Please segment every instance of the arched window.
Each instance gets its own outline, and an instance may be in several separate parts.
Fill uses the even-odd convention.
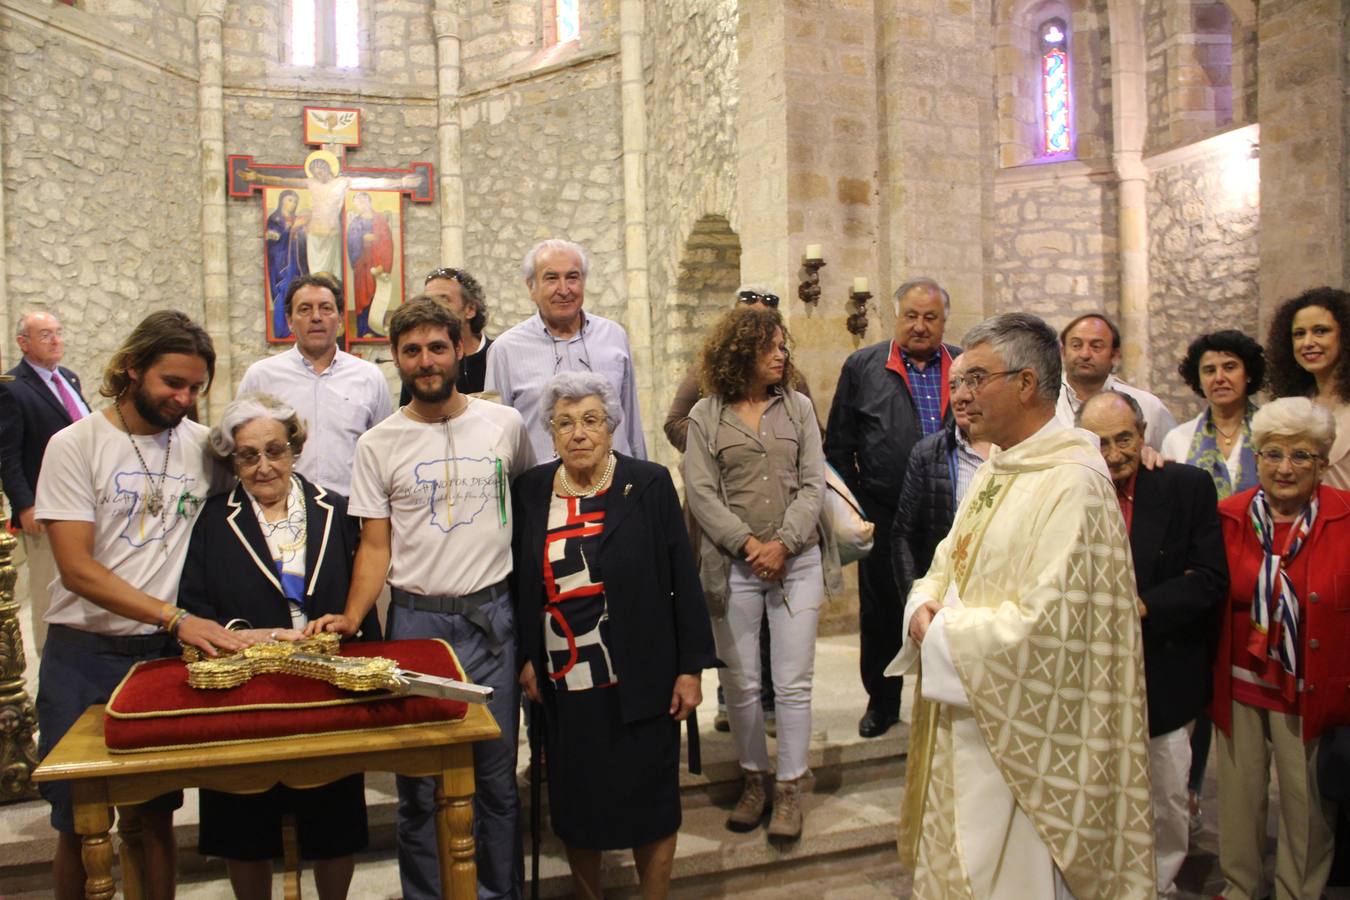
[[[357,68],[360,64],[360,0],[290,0],[290,62],[295,66],[315,67]]]
[[[1057,17],[1044,21],[1038,29],[1039,42],[1040,108],[1040,155],[1048,157],[1071,154],[1073,148],[1071,83],[1070,79],[1069,38],[1067,27],[1063,19]]]
[[[541,15],[542,48],[545,49],[579,39],[581,34],[580,12],[581,0],[542,0],[539,7]]]

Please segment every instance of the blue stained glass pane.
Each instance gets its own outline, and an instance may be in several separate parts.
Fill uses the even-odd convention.
[[[557,39],[559,43],[579,39],[580,32],[579,0],[556,0],[556,17]]]
[[[1044,54],[1042,58],[1042,84],[1044,119],[1044,153],[1049,154],[1067,153],[1070,149],[1069,104],[1069,90],[1067,78],[1067,57],[1063,49],[1055,49]]]

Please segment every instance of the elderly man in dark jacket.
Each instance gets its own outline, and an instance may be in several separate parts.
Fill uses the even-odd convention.
[[[860,664],[862,682],[869,695],[868,708],[858,726],[862,737],[878,737],[898,721],[902,680],[884,676],[884,670],[899,651],[902,639],[903,600],[896,594],[890,557],[891,527],[911,450],[922,437],[939,432],[950,417],[948,382],[951,363],[961,350],[941,342],[951,303],[946,292],[931,278],[908,280],[895,293],[896,326],[894,339],[872,345],[850,354],[842,369],[828,419],[824,448],[827,459],[857,497],[868,519],[876,525],[873,552],[859,563]]]
[[[1135,398],[1121,392],[1106,390],[1086,400],[1077,415],[1078,426],[1097,435],[1118,496],[1132,550],[1143,639],[1149,730],[1149,761],[1153,798],[1158,895],[1168,895],[1187,854],[1189,835],[1188,778],[1191,760],[1190,734],[1195,718],[1209,703],[1212,689],[1211,666],[1218,636],[1220,605],[1228,591],[1228,567],[1213,481],[1206,472],[1181,463],[1150,470],[1140,466],[1140,453],[1146,442],[1144,413]]]
[[[958,506],[978,467],[988,458],[990,446],[987,441],[970,441],[968,409],[971,394],[963,394],[957,400],[955,387],[962,383],[963,373],[962,357],[958,357],[951,366],[949,387],[953,396],[952,419],[942,430],[919,441],[911,452],[893,522],[890,547],[894,578],[902,605],[914,582],[927,571],[937,547],[950,530]]]

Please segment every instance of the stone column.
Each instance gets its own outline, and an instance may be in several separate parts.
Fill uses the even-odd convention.
[[[465,253],[464,239],[465,223],[461,150],[460,104],[461,52],[459,29],[460,19],[460,0],[437,0],[432,16],[437,45],[438,137],[438,187],[441,228],[441,258],[437,264],[459,266],[463,264]]]
[[[646,441],[650,449],[656,446],[659,431],[655,426],[662,418],[657,409],[653,389],[654,356],[652,347],[648,268],[645,165],[647,147],[644,78],[642,58],[642,36],[644,25],[643,0],[620,0],[620,41],[622,120],[622,158],[624,181],[626,324],[636,373],[638,398],[645,424]]]
[[[201,185],[201,219],[203,302],[205,326],[215,342],[216,357],[215,374],[202,411],[202,421],[211,421],[233,395],[231,305],[229,287],[223,108],[223,30],[224,0],[206,0],[201,5],[196,21],[199,76],[198,109]]]
[[[1263,0],[1258,5],[1258,100],[1260,129],[1260,308],[1262,332],[1279,303],[1309,288],[1324,285],[1343,287],[1346,274],[1345,242],[1346,130],[1344,7],[1340,0]]]
[[[1149,299],[1147,185],[1148,173],[1142,158],[1147,129],[1146,56],[1143,34],[1143,11],[1139,0],[1113,0],[1109,7],[1111,43],[1113,132],[1114,139],[1113,160],[1118,182],[1118,246],[1120,273],[1120,303],[1118,317],[1122,338],[1122,376],[1128,381],[1142,387],[1149,387],[1149,346],[1148,315]]]

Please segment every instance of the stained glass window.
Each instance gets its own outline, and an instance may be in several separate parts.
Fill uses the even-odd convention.
[[[354,68],[359,65],[358,14],[358,0],[336,0],[334,7],[335,61],[338,68]]]
[[[293,0],[291,14],[291,36],[292,64],[299,66],[314,66],[316,62],[316,17],[315,0]]]
[[[1070,153],[1072,146],[1070,84],[1066,29],[1062,19],[1052,19],[1042,25],[1040,31],[1041,54],[1040,71],[1042,110],[1042,155],[1057,155]]]
[[[359,29],[361,0],[291,0],[291,17],[290,21],[291,53],[290,62],[298,67],[333,66],[341,68],[357,68],[360,64],[360,44]]]
[[[578,39],[580,35],[580,0],[556,0],[556,26],[557,42],[562,43]]]

